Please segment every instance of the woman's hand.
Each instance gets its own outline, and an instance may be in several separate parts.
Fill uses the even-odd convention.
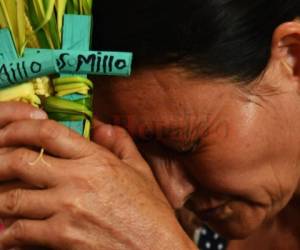
[[[95,139],[100,145],[88,141],[69,129],[53,121],[38,119],[44,117],[38,115],[32,116],[32,108],[22,104],[0,104],[0,180],[2,184],[0,190],[0,218],[18,218],[0,237],[0,243],[3,249],[24,246],[43,246],[57,249],[196,249],[180,227],[172,210],[157,184],[148,165],[142,158],[128,134],[121,128],[98,123],[95,129]],[[7,188],[5,182],[18,179],[34,188]],[[10,105],[17,105],[16,115],[11,113]],[[45,148],[44,156],[40,157],[39,149]]]

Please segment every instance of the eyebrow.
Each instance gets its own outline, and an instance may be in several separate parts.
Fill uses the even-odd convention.
[[[187,153],[194,150],[192,149],[195,148],[199,145],[200,145],[201,139],[195,138],[194,139],[190,141],[185,143],[186,144],[180,143],[177,145],[173,143],[168,144],[170,143],[159,142],[165,147],[169,149],[178,153]]]
[[[135,134],[133,134],[133,137],[137,139],[151,139],[160,140],[168,138],[168,139],[173,140],[171,139],[176,140],[181,137],[182,139],[183,137],[184,135],[182,134],[186,134],[183,128],[173,127],[157,127],[154,129],[150,129],[142,131],[143,132],[139,131]],[[185,139],[185,138],[183,139],[184,141]]]
[[[159,130],[146,131],[149,133],[139,134],[140,135],[134,137],[136,141],[155,141],[168,150],[171,150],[177,153],[186,153],[199,144],[200,140],[201,139],[197,136],[193,135],[193,133],[187,132],[184,128],[172,127],[164,127]]]
[[[167,148],[173,150],[177,152],[184,152],[198,144],[204,133],[207,129],[206,128],[207,123],[203,119],[202,122],[196,121],[189,119],[179,119],[176,121],[161,121],[157,120],[147,121],[136,121],[134,127],[128,127],[129,132],[135,141],[143,142],[148,141],[156,141],[158,142]],[[126,125],[127,121],[128,120],[124,119],[118,121]]]

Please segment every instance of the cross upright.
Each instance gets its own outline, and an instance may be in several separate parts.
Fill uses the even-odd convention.
[[[60,50],[48,49],[25,49],[24,57],[18,58],[12,38],[8,29],[0,29],[0,39],[1,43],[0,50],[0,89],[12,86],[12,85],[39,77],[57,73],[65,81],[69,78],[72,84],[78,86],[83,82],[88,83],[87,74],[102,75],[108,75],[129,76],[131,72],[132,53],[116,52],[90,51],[91,37],[92,17],[83,15],[73,15],[65,14],[62,36],[62,47]],[[76,115],[76,109],[72,110],[63,110],[59,111],[61,119],[57,120],[82,135],[86,135],[90,129],[92,116],[85,116],[85,118],[75,119]],[[91,107],[91,99],[88,94],[83,94],[75,88],[73,93],[62,95],[58,97],[67,104],[71,102],[75,103],[79,109],[85,105]],[[93,112],[85,112],[84,115],[88,114]],[[91,89],[92,85],[86,84]],[[69,114],[74,114],[71,119]],[[67,86],[59,86],[61,88]],[[78,115],[77,117],[83,117]]]

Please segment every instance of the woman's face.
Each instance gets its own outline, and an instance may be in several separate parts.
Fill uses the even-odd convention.
[[[299,101],[294,86],[285,84],[285,79],[278,79],[275,73],[265,75],[258,84],[250,83],[248,91],[227,79],[211,79],[203,77],[192,78],[179,69],[171,68],[156,70],[142,70],[137,72],[130,78],[97,78],[95,102],[96,114],[100,119],[126,127],[136,141],[138,147],[151,167],[163,191],[175,209],[185,206],[196,213],[200,218],[214,229],[227,237],[238,238],[247,236],[283,208],[291,198],[298,186],[299,174],[298,160],[299,148],[298,124],[297,120]],[[276,92],[270,91],[269,85],[276,85]]]

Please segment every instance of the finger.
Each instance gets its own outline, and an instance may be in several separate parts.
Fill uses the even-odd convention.
[[[56,240],[54,237],[54,233],[49,225],[48,221],[40,220],[27,220],[23,219],[17,221],[12,225],[4,231],[4,233],[0,235],[0,249],[8,249],[13,247],[34,246],[43,246],[52,248],[56,249],[59,247],[54,244]]]
[[[91,147],[89,147],[90,143],[85,139],[81,136],[70,129],[54,121],[50,120],[24,120],[11,123],[1,130],[0,131],[0,147],[7,147],[23,145],[30,146],[35,146],[44,149],[51,154],[62,158],[73,159],[78,159],[84,156],[91,154]]]
[[[43,111],[39,109],[35,108],[31,105],[19,102],[0,102],[0,128],[14,121],[20,120],[33,119],[45,119],[47,118],[47,114]]]
[[[0,194],[8,191],[14,189],[22,188],[23,189],[27,189],[31,188],[31,185],[29,185],[23,182],[19,181],[12,181],[10,182],[6,182],[1,185],[0,186]],[[1,219],[0,220],[0,233],[6,228],[13,224],[16,220],[16,218],[3,218]]]
[[[53,199],[50,190],[34,190],[18,189],[14,189],[0,194],[0,218],[18,218],[23,217],[31,219],[42,219],[49,218],[54,213],[54,209],[52,205]]]
[[[121,160],[129,162],[133,160],[143,160],[135,144],[130,136],[126,130],[120,127],[106,124],[102,123],[98,121],[95,125],[94,130],[93,138],[96,143],[108,149],[120,158]]]
[[[113,151],[113,143],[114,141],[112,137],[113,135],[113,126],[108,124],[105,124],[99,121],[94,121],[94,124],[92,138],[95,143],[104,147],[110,151]]]
[[[0,181],[4,182],[19,179],[26,183],[34,186],[40,188],[48,187],[52,187],[56,185],[58,180],[58,174],[59,168],[53,168],[55,166],[63,164],[61,159],[54,159],[53,157],[30,150],[26,148],[19,148],[6,154],[0,155]]]

